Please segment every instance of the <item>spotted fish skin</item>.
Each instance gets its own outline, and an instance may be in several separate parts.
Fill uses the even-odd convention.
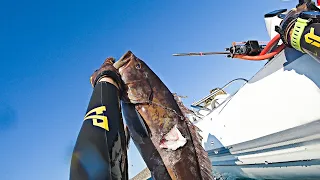
[[[142,60],[138,58],[129,50],[113,65],[118,69],[125,86],[122,98],[122,105],[125,118],[133,141],[136,145],[153,176],[155,179],[190,180],[209,180],[213,179],[211,172],[211,165],[207,154],[204,150],[199,140],[197,132],[193,124],[185,117],[171,92],[153,71]],[[175,125],[182,135],[188,141],[183,146],[175,150],[160,148],[160,145],[164,137]]]

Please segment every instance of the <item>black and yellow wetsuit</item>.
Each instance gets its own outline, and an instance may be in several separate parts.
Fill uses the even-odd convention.
[[[109,82],[98,82],[94,88],[81,129],[78,136],[71,161],[70,176],[70,180],[127,180],[128,176],[127,157],[124,127],[120,112],[119,93],[117,88]]]
[[[320,10],[313,2],[309,0],[305,0],[300,6],[300,4],[295,8],[288,12],[288,13],[280,25],[282,27],[276,29],[280,34],[282,39],[285,44],[296,49],[297,50],[308,54],[320,62]]]

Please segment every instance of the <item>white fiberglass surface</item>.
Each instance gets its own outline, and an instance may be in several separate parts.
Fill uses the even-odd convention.
[[[303,55],[287,48],[264,67],[228,101],[209,114],[201,121],[196,124],[202,131],[203,141],[212,146],[210,149],[231,145],[247,141],[311,122],[320,119],[320,64],[308,55]],[[210,142],[207,142],[210,136]]]

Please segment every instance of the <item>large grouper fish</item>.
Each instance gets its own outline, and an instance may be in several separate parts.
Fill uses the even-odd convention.
[[[125,87],[122,94],[122,108],[124,117],[132,139],[139,151],[151,173],[153,179],[158,180],[212,180],[213,178],[210,161],[207,154],[201,145],[201,138],[196,128],[185,115],[180,108],[172,93],[154,72],[142,60],[138,58],[130,51],[126,52],[114,65],[119,71]]]

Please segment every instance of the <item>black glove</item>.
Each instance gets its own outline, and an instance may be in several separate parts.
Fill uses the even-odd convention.
[[[113,64],[115,61],[115,59],[111,57],[110,57],[106,59],[99,69],[98,69],[91,75],[90,80],[90,82],[94,88],[95,86],[100,79],[104,77],[108,77],[114,80],[117,85],[118,85],[120,92],[122,91],[123,84],[119,73],[117,69],[113,66]]]

